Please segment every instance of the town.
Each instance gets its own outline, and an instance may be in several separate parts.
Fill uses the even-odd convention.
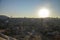
[[[21,18],[14,18],[2,15],[0,15],[0,35],[3,35],[1,36],[0,37],[5,36],[3,37],[5,40],[6,35],[7,37],[8,35],[7,40],[10,36],[10,38],[16,40],[14,39],[19,40],[60,40],[60,18],[25,18],[27,17]]]

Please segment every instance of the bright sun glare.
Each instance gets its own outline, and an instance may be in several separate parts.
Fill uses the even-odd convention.
[[[40,9],[38,13],[39,17],[44,18],[49,17],[49,10],[45,8],[41,8],[43,9]]]

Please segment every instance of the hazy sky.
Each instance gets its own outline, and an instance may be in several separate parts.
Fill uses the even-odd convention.
[[[38,10],[43,7],[47,8],[48,10],[49,8],[50,14],[51,17],[56,16],[54,17],[59,16],[60,16],[60,0],[0,0],[0,15],[4,15],[16,17],[38,17]]]

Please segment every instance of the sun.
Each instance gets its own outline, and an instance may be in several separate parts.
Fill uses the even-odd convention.
[[[39,17],[44,18],[49,17],[49,10],[47,8],[44,8],[40,9],[38,13]]]

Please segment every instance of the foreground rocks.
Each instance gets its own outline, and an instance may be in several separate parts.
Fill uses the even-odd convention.
[[[13,37],[7,36],[3,34],[0,33],[0,40],[18,40],[14,38]]]

